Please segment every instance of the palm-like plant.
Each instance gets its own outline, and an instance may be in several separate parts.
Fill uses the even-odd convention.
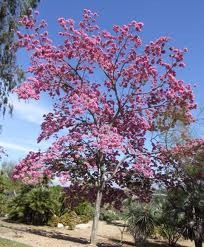
[[[142,243],[153,233],[155,224],[155,216],[154,218],[155,212],[155,208],[152,204],[140,203],[132,203],[125,207],[127,208],[126,209],[124,215],[124,217],[127,222],[128,226],[128,230],[133,237],[135,242],[135,244]]]
[[[11,219],[15,220],[19,220],[27,223],[32,224],[38,225],[47,224],[48,220],[54,215],[60,216],[63,213],[64,209],[63,199],[63,195],[59,187],[54,187],[38,186],[40,187],[31,188],[25,187],[18,196],[14,198],[10,203],[10,211],[9,215]]]

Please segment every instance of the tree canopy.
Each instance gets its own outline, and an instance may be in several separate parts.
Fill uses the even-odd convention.
[[[7,105],[11,111],[13,106],[9,103],[8,96],[9,92],[15,87],[15,85],[23,79],[23,72],[16,62],[16,54],[15,50],[11,49],[13,44],[16,39],[16,30],[18,23],[18,21],[22,15],[27,14],[30,10],[30,8],[36,8],[39,0],[0,0],[0,108],[4,113],[7,107]]]

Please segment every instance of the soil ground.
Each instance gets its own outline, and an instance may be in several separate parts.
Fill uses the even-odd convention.
[[[53,228],[45,226],[32,226],[23,224],[11,223],[4,220],[0,218],[0,236],[7,239],[12,240],[29,245],[33,247],[79,247],[83,246],[84,247],[89,246],[89,239],[91,228],[91,221],[86,229],[81,229],[69,230],[62,228]],[[120,246],[121,233],[122,227],[114,225],[107,224],[104,222],[100,222],[98,232],[98,242],[97,246],[102,247],[116,247]],[[132,238],[129,234],[125,232],[123,238],[123,247],[129,247],[134,246]],[[149,240],[148,247],[159,247],[166,246],[166,243],[163,241],[153,240]],[[195,245],[190,241],[182,241],[178,243],[184,247],[192,247]]]

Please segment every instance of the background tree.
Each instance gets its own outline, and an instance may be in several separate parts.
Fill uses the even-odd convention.
[[[33,15],[26,16],[21,19],[20,24],[31,30],[29,35],[17,32],[19,38],[15,48],[23,47],[31,51],[31,61],[28,70],[34,76],[27,79],[16,91],[19,97],[23,99],[33,98],[39,100],[41,92],[46,92],[54,99],[53,112],[46,115],[42,124],[42,132],[37,141],[48,139],[52,134],[58,138],[46,152],[31,153],[16,167],[13,178],[29,183],[39,183],[44,173],[48,173],[52,176],[57,175],[72,182],[82,182],[94,186],[97,191],[96,195],[95,210],[91,238],[91,243],[95,242],[101,203],[103,193],[107,186],[125,186],[129,183],[127,178],[131,173],[134,186],[140,180],[151,178],[152,174],[151,166],[155,161],[155,156],[160,152],[158,139],[155,134],[159,131],[162,122],[164,128],[171,128],[167,121],[177,115],[174,124],[179,119],[187,124],[192,121],[190,110],[195,108],[191,87],[175,77],[178,69],[184,67],[183,58],[186,49],[182,50],[168,46],[169,38],[161,37],[143,47],[139,34],[144,23],[133,21],[125,25],[114,25],[112,31],[101,30],[96,24],[96,14],[84,9],[83,20],[76,25],[73,19],[58,18],[58,22],[62,30],[59,35],[62,39],[62,44],[56,46],[48,36],[48,32],[43,30],[47,25],[44,20],[38,25]]]
[[[12,176],[12,172],[15,165],[14,163],[10,162],[4,162],[1,164],[0,175],[0,215],[3,216],[8,213],[8,204],[11,199],[17,194],[20,189],[22,184],[20,181],[13,181]]]
[[[39,0],[0,0],[0,109],[2,109],[4,114],[7,106],[12,110],[12,106],[13,105],[9,104],[8,97],[9,92],[15,87],[15,85],[23,79],[23,72],[21,68],[16,64],[16,52],[13,50],[11,48],[14,43],[16,39],[16,35],[15,32],[17,28],[19,18],[23,15],[28,13],[30,8],[36,8]]]
[[[201,139],[193,139],[187,141],[181,146],[176,145],[168,149],[163,149],[163,156],[159,157],[162,159],[162,163],[166,163],[166,167],[157,174],[157,176],[161,182],[165,185],[167,189],[172,191],[173,198],[172,209],[184,215],[182,233],[184,237],[193,240],[195,243],[195,247],[202,247],[203,238],[204,234],[204,168],[203,164],[204,156],[204,141]],[[177,199],[180,198],[180,201]]]
[[[182,236],[183,231],[184,227],[184,214],[182,209],[181,211],[181,209],[183,205],[183,193],[177,193],[179,192],[173,189],[170,191],[171,190],[166,191],[166,194],[162,196],[157,196],[157,198],[155,198],[155,202],[157,202],[157,208],[156,221],[158,229],[158,233],[168,241],[169,246],[176,246],[178,241]]]

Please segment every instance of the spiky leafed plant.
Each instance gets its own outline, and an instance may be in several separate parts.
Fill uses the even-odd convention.
[[[140,203],[136,202],[138,203],[131,203],[128,205],[126,205],[126,209],[124,213],[124,218],[126,219],[128,226],[128,230],[133,237],[136,244],[140,243],[144,243],[147,238],[148,237],[153,233],[155,224],[155,210],[156,210],[150,202],[150,204],[144,203]]]
[[[48,220],[54,215],[61,216],[63,209],[63,195],[59,187],[52,187],[40,186],[32,188],[27,186],[22,189],[21,193],[16,196],[10,203],[10,211],[9,215],[10,219],[28,223],[28,224],[41,225],[47,224]]]

